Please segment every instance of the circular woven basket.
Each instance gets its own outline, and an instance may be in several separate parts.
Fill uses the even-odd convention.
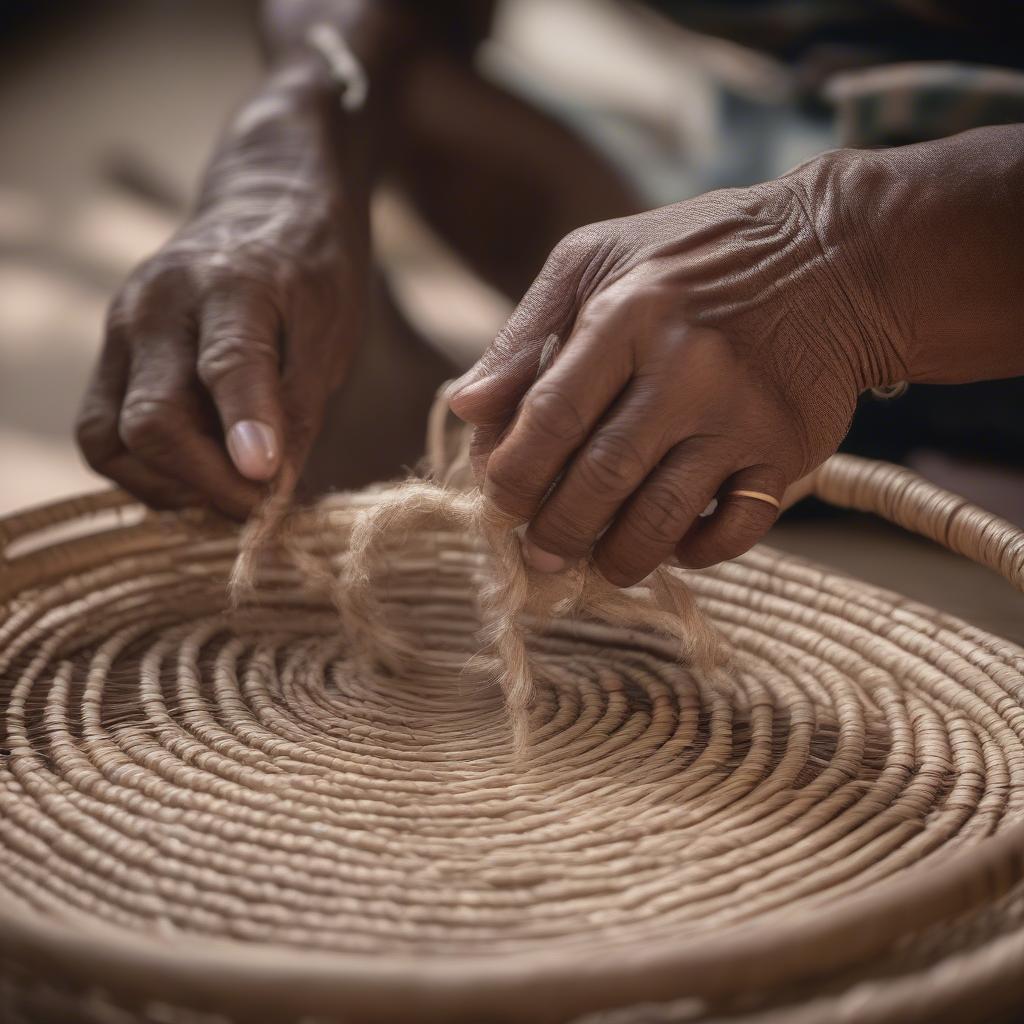
[[[40,508],[0,522],[0,1021],[193,1024],[457,1022],[916,1021],[1009,1020],[1024,1003],[1024,650],[926,606],[761,547],[732,563],[685,577],[734,654],[727,678],[680,665],[666,640],[639,630],[564,619],[531,625],[530,656],[537,687],[526,754],[514,753],[501,694],[464,671],[478,647],[476,599],[487,557],[472,538],[445,530],[418,531],[385,546],[373,585],[388,619],[417,653],[394,672],[355,656],[332,606],[284,556],[268,560],[252,601],[226,612],[225,583],[239,542],[228,529],[145,513],[113,491]],[[1024,590],[1024,533],[899,468],[836,456],[815,475],[813,491],[834,505],[873,511],[990,567]],[[333,498],[327,544],[339,552],[371,494]]]

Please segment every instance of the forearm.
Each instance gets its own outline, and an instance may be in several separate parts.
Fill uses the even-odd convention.
[[[339,227],[360,204],[365,205],[369,158],[366,141],[353,125],[345,126],[329,75],[314,54],[295,55],[272,71],[255,94],[239,108],[220,139],[203,176],[198,202],[197,217],[227,218],[235,228],[258,234],[270,218],[278,221],[301,209],[303,221],[313,216],[328,225]]]
[[[416,31],[403,3],[380,0],[269,1],[263,5],[260,32],[268,62],[268,75],[254,94],[237,111],[218,144],[205,174],[200,195],[200,212],[239,199],[254,200],[253,213],[271,203],[302,201],[332,220],[352,206],[365,207],[369,189],[381,163],[389,113],[402,71],[418,41]]]
[[[869,311],[882,303],[891,310],[888,347],[898,353],[905,378],[916,382],[955,383],[1024,375],[1024,125],[982,128],[934,142],[874,152],[851,152],[839,161],[838,205],[847,211],[836,219],[834,233],[868,241],[847,247],[860,263],[860,278],[874,294],[863,304]]]

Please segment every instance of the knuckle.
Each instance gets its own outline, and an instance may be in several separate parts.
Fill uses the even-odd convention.
[[[578,462],[579,472],[585,486],[590,490],[599,492],[628,493],[645,474],[646,464],[635,443],[626,435],[604,431],[597,435],[580,457]]]
[[[523,405],[523,416],[524,426],[544,440],[553,441],[577,447],[585,439],[586,429],[582,418],[574,402],[559,389],[551,387],[535,387],[527,396]]]
[[[166,302],[168,298],[187,289],[189,285],[189,278],[186,269],[164,254],[159,254],[151,259],[142,263],[128,279],[116,301],[121,301],[129,312],[142,305],[153,302]]]
[[[108,343],[129,341],[133,333],[146,330],[152,324],[167,322],[170,317],[177,321],[183,320],[190,301],[189,285],[180,268],[168,266],[157,258],[136,270],[107,307],[105,329]]]
[[[587,258],[595,246],[601,233],[600,227],[598,223],[579,226],[567,234],[557,243],[552,252],[550,261],[556,268],[564,268],[574,266]]]
[[[181,429],[180,416],[171,402],[148,397],[128,399],[122,407],[118,424],[118,433],[125,447],[146,459],[163,460],[174,452],[178,446]]]
[[[638,496],[630,512],[628,523],[629,530],[638,541],[644,545],[662,547],[671,546],[685,533],[694,516],[694,511],[678,494],[667,488],[658,487]]]
[[[276,363],[276,354],[269,343],[237,333],[224,335],[211,342],[203,348],[197,360],[197,373],[202,383],[209,388],[215,387],[227,378],[256,364],[268,362],[273,359]]]
[[[629,313],[631,306],[631,300],[628,294],[624,293],[618,288],[613,287],[596,293],[583,304],[577,318],[576,329],[583,332],[594,330],[609,322]]]

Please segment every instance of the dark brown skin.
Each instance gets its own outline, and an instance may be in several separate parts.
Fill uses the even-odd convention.
[[[175,507],[205,498],[230,515],[243,516],[262,496],[258,482],[272,479],[286,457],[300,465],[317,432],[327,394],[339,385],[361,330],[368,247],[367,196],[356,169],[344,166],[326,109],[329,102],[321,69],[310,63],[283,64],[272,82],[270,117],[261,116],[260,99],[244,110],[209,167],[196,215],[154,256],[137,269],[109,308],[105,346],[79,420],[78,442],[91,465],[155,507]]]
[[[702,567],[742,554],[766,532],[778,514],[770,503],[728,493],[743,488],[776,496],[835,451],[848,427],[860,391],[900,380],[952,383],[1024,373],[1024,125],[979,130],[935,143],[881,152],[840,151],[819,157],[779,180],[747,189],[729,190],[574,232],[557,247],[511,319],[484,357],[449,393],[452,410],[475,426],[474,456],[486,490],[502,509],[528,523],[525,549],[534,568],[555,572],[591,552],[600,571],[617,586],[635,584],[673,553],[688,566]],[[564,341],[556,361],[538,378],[541,350],[552,333]],[[715,514],[700,520],[701,510],[717,495],[721,502]]]
[[[453,410],[477,426],[474,458],[485,486],[503,508],[529,522],[527,553],[538,568],[554,571],[592,551],[600,569],[617,585],[633,583],[674,552],[688,565],[705,565],[739,554],[757,541],[776,518],[771,505],[727,494],[743,488],[776,494],[836,450],[862,389],[900,379],[952,382],[1024,373],[1020,237],[1024,236],[1022,128],[988,128],[936,144],[877,153],[829,153],[773,183],[715,193],[646,214],[612,169],[563,127],[475,74],[469,58],[487,29],[488,3],[458,0],[426,6],[400,0],[269,0],[262,21],[271,74],[228,129],[210,164],[196,213],[169,243],[136,271],[112,304],[104,349],[82,411],[78,438],[89,463],[157,508],[208,502],[232,516],[245,516],[279,475],[298,476],[339,386],[352,415],[331,415],[349,473],[315,472],[324,480],[351,486],[398,470],[408,444],[375,444],[395,465],[355,465],[364,441],[352,416],[369,402],[358,374],[382,382],[381,364],[396,353],[395,380],[368,403],[376,418],[416,410],[445,372],[388,304],[375,298],[367,212],[374,187],[386,176],[398,182],[429,222],[489,281],[511,294],[520,294],[546,252],[554,251],[496,343],[450,393]],[[302,42],[309,25],[322,19],[336,26],[370,77],[370,103],[360,112],[343,112],[325,61]],[[537,381],[541,347],[552,332],[563,342],[556,363]],[[720,509],[698,522],[699,512],[717,495]]]

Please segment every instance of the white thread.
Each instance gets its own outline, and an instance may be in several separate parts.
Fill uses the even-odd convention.
[[[352,112],[362,109],[367,99],[369,88],[368,79],[364,69],[335,26],[326,22],[318,22],[308,30],[306,38],[308,44],[319,52],[327,63],[332,75],[341,87],[341,105],[344,110]]]

